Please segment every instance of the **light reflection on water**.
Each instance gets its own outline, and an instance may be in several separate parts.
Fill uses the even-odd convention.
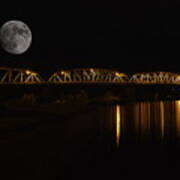
[[[180,136],[180,101],[175,101],[176,115],[176,131],[177,137],[179,140]]]
[[[116,143],[118,147],[119,145],[121,133],[121,116],[120,105],[117,105],[116,108]]]
[[[170,141],[178,142],[180,139],[180,101],[158,101],[154,102],[139,102],[131,104],[125,105],[116,105],[113,112],[116,114],[111,117],[115,117],[116,145],[119,146],[123,142],[127,142],[127,140],[133,141],[150,140],[155,140],[163,142]]]

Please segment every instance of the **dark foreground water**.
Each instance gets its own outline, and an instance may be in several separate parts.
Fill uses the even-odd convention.
[[[120,179],[137,178],[142,179],[163,178],[167,177],[173,179],[179,175],[180,163],[180,101],[161,101],[159,102],[143,102],[119,105],[104,104],[94,105],[69,105],[56,107],[56,111],[48,112],[26,111],[14,111],[2,110],[0,118],[0,159],[1,171],[0,176],[4,178],[33,180],[38,179],[93,179],[97,178],[102,179]]]

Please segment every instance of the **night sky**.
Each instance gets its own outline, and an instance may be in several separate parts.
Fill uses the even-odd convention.
[[[53,1],[28,1],[20,2],[4,1],[0,8],[0,25],[9,20],[17,19],[26,22],[32,31],[33,37],[33,41],[32,45],[28,51],[22,55],[11,55],[7,53],[1,48],[0,51],[0,66],[4,66],[28,68],[39,72],[42,74],[50,73],[61,68],[97,67],[118,69],[123,72],[131,73],[141,71],[154,71],[158,70],[171,71],[179,71],[178,62],[180,58],[179,42],[180,42],[180,1],[159,1],[155,0],[147,1],[139,1],[129,0],[116,2],[114,1],[99,1],[95,0],[87,1],[83,0],[81,1],[59,1],[56,3]]]

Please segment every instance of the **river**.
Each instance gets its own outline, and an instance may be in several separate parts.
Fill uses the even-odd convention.
[[[39,115],[27,115],[24,113],[21,115],[3,115],[0,119],[0,133],[1,157],[2,172],[5,172],[6,176],[12,175],[16,179],[79,179],[106,178],[110,179],[121,178],[123,179],[132,178],[146,179],[171,177],[172,179],[178,174],[180,166],[180,101],[153,101],[149,102],[140,102],[120,104],[101,104],[81,105],[81,108],[74,107],[74,109],[68,113],[63,115],[43,113]]]

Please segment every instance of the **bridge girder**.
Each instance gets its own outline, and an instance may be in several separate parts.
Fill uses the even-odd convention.
[[[25,69],[11,68],[4,67],[0,67],[0,84],[33,84],[42,83],[43,81],[39,74],[33,71]]]
[[[123,73],[117,71],[113,71],[105,69],[91,68],[87,68],[85,69],[79,69],[65,70],[61,70],[57,72],[54,73],[48,80],[49,83],[128,83],[129,81],[129,79],[127,75]]]
[[[106,69],[94,68],[89,68],[61,70],[54,73],[53,73],[47,81],[44,81],[39,74],[33,71],[25,69],[12,68],[4,67],[0,67],[0,84],[40,84],[45,83],[60,84],[83,83],[100,83],[129,84],[127,83],[134,84],[140,84],[144,85],[149,84],[162,84],[179,85],[180,83],[180,75],[179,73],[167,72],[157,71],[159,72],[145,72],[133,74],[130,78],[124,73],[122,73],[118,71]]]
[[[180,74],[176,73],[168,72],[164,72],[158,71],[160,72],[147,72],[137,73],[133,75],[132,76],[130,79],[130,83],[141,84],[180,84]]]

